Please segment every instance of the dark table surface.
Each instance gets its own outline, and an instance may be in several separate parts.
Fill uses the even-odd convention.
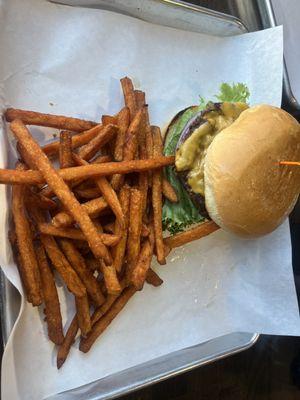
[[[120,400],[250,400],[293,400],[300,399],[300,338],[270,336],[262,335],[254,346],[248,350],[204,367],[200,367],[192,371],[120,398]],[[291,220],[291,227],[294,253],[293,261],[296,285],[299,299],[300,287],[300,210],[299,205]],[[235,2],[228,0],[192,0],[193,3],[231,14],[236,14]],[[244,4],[248,4],[244,0],[240,0]]]

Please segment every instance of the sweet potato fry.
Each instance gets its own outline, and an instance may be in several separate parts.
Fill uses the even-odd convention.
[[[130,113],[128,108],[124,107],[117,115],[117,125],[119,129],[115,144],[114,155],[114,159],[117,161],[122,161],[123,159],[123,151],[125,140],[125,136],[130,124]]]
[[[63,180],[68,181],[84,177],[85,179],[97,176],[106,176],[116,174],[126,174],[134,172],[142,172],[174,164],[175,159],[174,156],[165,156],[144,160],[135,160],[119,162],[114,162],[99,164],[91,164],[83,166],[61,169],[55,171]],[[43,176],[40,171],[34,171],[30,170],[24,171],[20,171],[5,169],[0,169],[0,183],[5,184],[24,184],[37,185],[45,182],[46,180]]]
[[[138,136],[142,123],[143,113],[141,109],[135,116],[131,123],[125,136],[125,141],[123,151],[123,160],[126,161],[134,160],[136,158],[138,151]],[[118,191],[121,187],[124,181],[124,177],[119,174],[119,178],[114,178],[112,183],[115,190]]]
[[[17,142],[16,147],[20,157],[19,157],[26,165],[29,169],[36,170],[36,168],[34,158],[33,158],[26,152],[21,143]],[[24,170],[26,169],[25,167]]]
[[[170,202],[174,203],[178,202],[178,198],[175,190],[165,177],[163,177],[162,180],[162,190],[164,197],[168,199]]]
[[[58,174],[48,159],[39,146],[32,137],[30,133],[21,120],[16,120],[11,123],[11,129],[15,136],[23,146],[29,154],[35,155],[36,159],[36,166],[39,170],[49,185],[53,190],[64,206],[70,213],[79,225],[85,235],[90,246],[96,257],[97,258],[104,258],[107,262],[111,262],[111,257],[107,249],[97,234],[97,231],[88,215],[81,206],[62,178]],[[61,171],[65,171],[68,169],[64,169]]]
[[[32,125],[50,127],[58,129],[80,132],[91,128],[97,124],[96,122],[88,121],[75,118],[37,112],[17,109],[12,108],[8,108],[5,113],[5,117],[6,121],[11,122],[18,119],[22,121],[26,125]]]
[[[141,290],[143,287],[148,271],[150,267],[153,253],[153,247],[148,239],[143,243],[137,262],[132,271],[131,278],[131,283],[137,290]]]
[[[117,123],[119,130],[115,143],[114,152],[113,151],[115,161],[122,161],[123,159],[124,147],[125,143],[126,133],[129,127],[130,119],[130,113],[128,107],[124,107],[117,115]],[[111,185],[114,190],[120,190],[122,179],[123,181],[122,175],[118,174],[114,174],[111,179]]]
[[[147,158],[149,159],[153,158],[153,137],[150,124],[149,121],[148,108],[144,108],[144,117],[145,129],[145,133],[146,139],[145,137],[146,144]],[[148,171],[148,186],[152,186],[152,170]]]
[[[120,283],[117,276],[115,268],[111,265],[106,265],[101,259],[100,262],[100,268],[103,275],[104,280],[107,291],[108,294],[112,294],[115,295],[120,293],[121,292],[121,288]]]
[[[134,90],[134,94],[136,103],[137,110],[139,110],[145,106],[145,92],[144,92],[140,90]]]
[[[72,149],[72,137],[71,132],[67,131],[61,131],[60,134],[59,158],[60,168],[64,168],[71,167],[73,166]]]
[[[130,111],[130,117],[132,121],[137,111],[137,107],[136,100],[134,92],[134,88],[131,79],[127,77],[125,77],[120,80],[124,97],[124,101],[127,108],[128,107]]]
[[[138,137],[143,121],[143,110],[139,110],[141,111],[138,111],[131,123],[129,127],[126,135],[123,155],[123,159],[126,161],[133,160],[137,157],[136,156],[138,149]]]
[[[148,114],[147,107],[144,106],[142,109],[143,115],[142,121],[140,127],[140,131],[138,136],[139,154],[140,159],[147,159],[146,135],[146,134]],[[148,172],[143,172],[139,173],[139,188],[142,194],[143,199],[142,200],[143,205],[142,208],[143,216],[145,213],[147,204],[148,186],[149,176]]]
[[[128,282],[130,281],[133,268],[137,260],[140,250],[140,245],[142,225],[142,195],[139,189],[131,188],[130,200],[129,221],[129,228],[127,244],[127,262],[126,277]]]
[[[59,242],[60,246],[71,265],[78,275],[80,279],[85,286],[88,294],[95,304],[97,306],[101,305],[105,300],[100,288],[100,286],[90,269],[87,266],[84,259],[71,241],[67,239],[61,239]]]
[[[98,135],[98,134],[103,128],[101,124],[99,124],[95,126],[78,134],[73,135],[72,138],[72,148],[73,150],[77,148],[86,144],[96,136]],[[59,151],[60,140],[56,140],[42,147],[42,149],[47,156],[50,157],[55,156]]]
[[[153,208],[154,228],[155,245],[156,251],[157,259],[160,264],[165,264],[166,262],[164,250],[163,238],[162,233],[162,170],[158,169],[153,171],[152,184],[152,204]],[[160,156],[162,154],[163,146],[160,130],[158,127],[152,127],[153,143],[153,156],[156,157]]]
[[[125,289],[121,295],[113,304],[106,314],[95,323],[87,337],[82,339],[80,343],[79,349],[84,353],[88,352],[93,344],[96,340],[103,332],[124,307],[136,291],[133,287],[130,287]]]
[[[78,327],[77,315],[75,315],[66,333],[64,340],[60,346],[59,345],[57,356],[57,369],[60,369],[61,367],[64,363],[69,353],[71,347],[74,342],[79,328]]]
[[[121,205],[120,204],[119,200],[115,192],[108,181],[105,177],[98,177],[94,179],[97,186],[101,192],[103,197],[115,215],[119,225],[124,227],[124,217]],[[88,163],[79,156],[78,156],[74,154],[74,159],[78,165],[87,165]]]
[[[155,272],[150,268],[148,271],[147,275],[146,280],[147,283],[152,285],[152,286],[156,287],[160,286],[163,282],[163,280],[158,276],[156,272]]]
[[[78,326],[80,330],[83,337],[86,337],[89,332],[90,332],[91,328],[90,307],[89,308],[88,298],[86,294],[85,296],[81,297],[75,297],[76,311]]]
[[[195,240],[197,240],[210,234],[219,229],[219,226],[212,221],[207,221],[187,231],[173,235],[164,239],[164,245],[168,248],[172,249],[183,245]]]
[[[113,264],[114,269],[118,272],[121,272],[124,260],[125,253],[128,233],[129,214],[130,194],[130,188],[128,185],[124,185],[120,191],[120,201],[122,208],[124,216],[124,225],[122,228],[117,222],[116,227],[116,234],[122,236],[118,244],[115,249],[114,259]]]
[[[82,208],[84,208],[88,215],[92,218],[94,218],[100,215],[102,211],[106,210],[108,206],[106,201],[101,197],[97,198],[81,204]],[[69,214],[65,212],[59,212],[53,217],[52,222],[54,226],[59,227],[65,227],[71,225],[74,221],[73,217]]]
[[[45,305],[45,309],[46,321],[48,329],[48,336],[51,341],[56,344],[62,344],[64,337],[63,332],[62,319],[59,300],[56,287],[54,278],[53,273],[49,265],[44,249],[40,243],[37,244],[35,249],[39,267]]]
[[[85,236],[79,229],[75,228],[59,228],[47,223],[42,223],[38,225],[39,231],[43,234],[66,238],[77,240],[86,240]],[[116,235],[97,232],[103,242],[107,246],[115,246],[120,241],[120,237]]]
[[[22,185],[18,186],[14,186],[12,193],[12,211],[15,227],[18,248],[20,256],[19,270],[22,278],[26,294],[34,306],[40,305],[43,299],[39,269],[32,240],[32,232],[26,215],[25,198],[26,188]],[[17,166],[18,170],[23,168],[23,165],[19,164]]]
[[[78,155],[83,159],[85,160],[89,160],[95,156],[96,154],[101,148],[103,146],[107,143],[114,138],[118,131],[118,127],[115,125],[110,124],[105,126],[104,126],[102,130],[89,142],[85,145],[79,149]]]

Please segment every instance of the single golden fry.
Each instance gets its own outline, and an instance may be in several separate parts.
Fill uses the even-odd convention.
[[[129,283],[131,279],[131,274],[138,257],[140,250],[140,245],[142,225],[142,194],[139,189],[131,188],[130,200],[129,223],[129,229],[127,245],[127,261],[126,278]]]
[[[114,159],[117,161],[122,161],[123,159],[123,152],[125,140],[125,136],[130,124],[130,113],[128,108],[124,107],[117,115],[117,125],[119,129],[119,131],[116,139],[114,153]]]
[[[114,138],[118,131],[118,127],[116,125],[108,124],[110,125],[105,125],[101,131],[92,140],[82,147],[80,149],[78,153],[79,157],[80,157],[85,160],[89,160],[95,156],[96,154],[101,148],[103,146],[107,143]]]
[[[138,149],[138,137],[143,121],[143,110],[141,110],[137,112],[137,113],[129,126],[126,136],[125,141],[123,156],[124,161],[135,160],[136,156]]]
[[[89,333],[86,338],[81,339],[79,349],[84,353],[88,352],[93,344],[96,340],[103,332],[109,325],[112,321],[119,313],[125,306],[130,299],[136,291],[133,287],[130,287],[125,289],[123,293],[118,297],[111,307],[102,318],[99,319],[94,325]]]
[[[83,337],[86,337],[89,332],[90,332],[91,328],[90,307],[89,308],[88,298],[86,294],[85,296],[81,297],[75,297],[76,311],[78,326],[80,330]]]
[[[105,210],[107,210],[108,206],[106,201],[101,197],[97,198],[81,204],[82,208],[86,209],[85,210],[91,218],[94,218],[98,216]],[[52,220],[52,224],[57,227],[65,227],[71,225],[74,221],[73,217],[69,214],[65,212],[60,212],[54,216]]]
[[[116,235],[120,235],[121,239],[115,249],[113,265],[114,268],[118,273],[121,272],[124,261],[124,259],[126,248],[128,232],[129,216],[130,192],[130,188],[128,185],[124,185],[120,191],[120,201],[124,216],[124,226],[122,227],[116,222]]]
[[[100,268],[103,275],[104,280],[107,291],[108,294],[112,294],[115,295],[120,293],[121,292],[121,288],[120,283],[117,276],[115,268],[111,265],[105,265],[105,264],[101,259],[100,261]]]
[[[22,160],[29,169],[36,170],[35,161],[33,157],[29,155],[23,147],[21,143],[17,142],[16,147],[18,152],[20,156],[19,158]],[[27,168],[23,168],[24,171]]]
[[[60,168],[64,168],[71,167],[73,166],[72,149],[72,137],[71,132],[67,131],[62,131],[61,130],[60,135],[59,157]]]
[[[60,346],[59,345],[57,356],[57,369],[60,369],[63,364],[65,361],[69,353],[71,347],[74,342],[79,328],[78,329],[77,315],[75,315],[66,333],[64,340]]]
[[[147,159],[146,135],[147,125],[147,106],[146,108],[145,106],[141,109],[143,113],[142,118],[142,122],[140,126],[140,131],[138,136],[139,154],[140,159]],[[148,172],[143,172],[139,173],[139,188],[142,194],[143,199],[142,202],[143,203],[142,210],[144,216],[146,214],[145,213],[147,205],[147,200],[149,181],[149,176]]]
[[[163,282],[163,280],[158,276],[156,272],[155,272],[150,268],[148,271],[146,279],[146,282],[151,285],[155,287],[156,287],[160,286]]]
[[[18,248],[20,257],[19,256],[20,261],[18,265],[23,282],[26,294],[34,306],[41,305],[43,298],[39,269],[33,244],[31,229],[26,214],[25,200],[26,188],[22,185],[18,186],[14,186],[12,193],[12,211],[15,227]],[[18,164],[17,169],[23,169],[24,165]]]
[[[66,257],[84,285],[88,294],[95,304],[96,306],[100,306],[104,301],[105,299],[101,291],[100,286],[97,280],[94,276],[92,272],[87,266],[84,259],[71,241],[67,239],[60,239],[59,243]]]
[[[17,109],[12,108],[8,108],[5,113],[5,118],[7,122],[11,122],[18,119],[22,121],[26,125],[32,125],[50,127],[58,129],[74,131],[75,132],[80,132],[91,128],[97,124],[96,122],[88,121],[75,118],[37,112]]]
[[[164,197],[168,199],[170,202],[174,203],[178,202],[178,198],[175,190],[165,177],[163,177],[162,180],[162,190]]]
[[[137,262],[132,271],[130,284],[131,283],[138,291],[142,289],[148,273],[150,267],[153,254],[153,247],[150,242],[149,240],[145,240],[145,241],[142,246]]]
[[[149,121],[148,108],[144,108],[145,129],[145,133],[146,139],[145,137],[146,145],[147,159],[149,159],[153,158],[153,137],[150,124]],[[152,185],[152,170],[148,171],[148,184],[151,188]]]
[[[219,229],[219,226],[212,221],[207,221],[187,231],[173,235],[164,239],[164,244],[167,248],[172,249],[183,245],[195,240],[197,240],[210,234]]]
[[[44,249],[41,244],[37,244],[35,249],[39,267],[40,273],[44,299],[46,320],[48,331],[48,336],[51,341],[56,344],[62,344],[64,340],[62,321],[62,318],[60,309],[60,305],[54,278],[53,273],[49,265]]]
[[[153,171],[152,182],[152,198],[153,214],[154,230],[155,244],[157,259],[160,264],[166,264],[163,240],[162,229],[162,170],[158,169]],[[161,130],[157,127],[152,126],[151,129],[153,137],[153,156],[157,157],[161,155],[163,150],[163,145],[160,131]]]
[[[64,206],[70,213],[79,225],[86,237],[91,249],[97,258],[104,258],[107,262],[111,262],[111,257],[107,249],[97,234],[97,231],[88,215],[81,206],[62,178],[59,176],[47,157],[32,137],[30,133],[21,120],[16,120],[11,123],[11,129],[17,139],[23,146],[26,152],[36,157],[36,166],[39,170],[49,185],[53,190]],[[61,171],[67,170],[66,168]]]
[[[134,92],[134,88],[131,79],[127,77],[125,77],[120,80],[123,92],[125,105],[129,108],[130,112],[130,117],[132,121],[137,111],[137,107],[136,100]]]
[[[123,161],[123,156],[125,143],[126,133],[129,127],[130,119],[130,113],[128,107],[124,107],[117,115],[117,124],[119,128],[118,134],[116,138],[114,150],[114,157],[115,161]],[[119,190],[121,186],[123,180],[122,175],[118,174],[114,174],[111,179],[111,185],[114,190]]]
[[[134,90],[134,94],[137,108],[137,110],[139,110],[144,107],[146,103],[145,100],[145,92],[144,92],[140,90]]]
[[[39,231],[44,234],[77,240],[87,240],[84,234],[79,229],[75,228],[59,228],[47,223],[42,223],[38,225]],[[101,232],[97,232],[103,242],[107,246],[115,246],[120,241],[120,237],[116,235],[103,233]]]
[[[175,156],[165,156],[144,160],[135,160],[119,162],[114,162],[99,164],[91,164],[83,166],[61,169],[55,171],[59,176],[66,181],[69,181],[74,179],[83,178],[87,179],[96,176],[106,176],[116,174],[126,174],[134,172],[142,172],[174,164],[175,160]],[[31,171],[33,170],[21,171],[4,169],[0,169],[0,183],[5,184],[23,184],[38,185],[45,182],[46,180],[43,176],[40,171]]]

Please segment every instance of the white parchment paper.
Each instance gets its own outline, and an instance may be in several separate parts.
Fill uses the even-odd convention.
[[[146,91],[152,123],[164,126],[177,111],[189,105],[197,103],[199,94],[209,99],[216,93],[221,82],[245,82],[251,91],[251,104],[263,102],[279,106],[281,99],[282,65],[282,29],[278,28],[224,39],[157,26],[128,17],[104,11],[60,6],[37,0],[3,0],[1,4],[0,37],[2,105],[69,115],[98,120],[102,113],[116,113],[122,105],[119,79],[126,75],[132,77],[136,86]],[[87,355],[74,348],[62,369],[58,372],[55,365],[55,351],[47,338],[40,314],[25,302],[5,350],[2,367],[2,399],[39,400],[56,393],[71,389],[165,354],[235,331],[298,335],[300,331],[297,303],[292,272],[289,231],[287,222],[275,232],[259,240],[241,240],[221,231],[176,251],[170,257],[167,266],[157,268],[165,283],[159,288],[147,286],[131,300],[125,309],[104,333]],[[0,245],[1,265],[7,277],[21,291],[19,278],[11,257],[7,236],[7,188],[0,186]],[[13,157],[7,146],[6,134],[2,128],[0,139],[1,166],[10,165]],[[51,136],[44,130],[34,128],[34,134],[47,141]],[[60,292],[64,313],[66,308],[65,296]]]

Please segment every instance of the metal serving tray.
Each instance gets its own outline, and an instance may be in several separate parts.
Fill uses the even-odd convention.
[[[47,398],[53,400],[98,400],[111,399],[135,390],[190,370],[194,368],[217,360],[251,347],[258,340],[258,335],[254,333],[232,333],[186,349],[172,353],[99,380],[93,383]],[[237,18],[203,8],[178,1],[168,0],[111,0],[66,0],[55,2],[71,5],[100,8],[122,13],[154,23],[167,26],[219,36],[229,36],[247,32],[245,25]],[[18,313],[20,301],[20,296],[14,288],[1,273],[1,302],[0,302],[2,321],[3,342],[6,343]]]

